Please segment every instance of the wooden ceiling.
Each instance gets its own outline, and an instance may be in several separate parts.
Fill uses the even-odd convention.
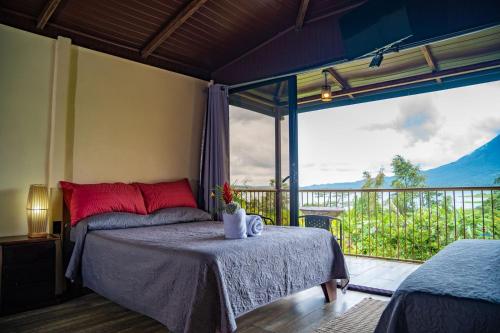
[[[265,42],[284,30],[294,27],[299,31],[305,22],[347,8],[356,1],[350,0],[260,0],[242,1],[220,0],[24,0],[0,0],[0,23],[12,26],[51,37],[62,36],[71,38],[74,44],[107,53],[204,79],[209,79],[212,72]]]
[[[396,52],[385,54],[380,67],[370,68],[371,56],[349,61],[341,62],[334,65],[297,74],[298,108],[300,112],[333,107],[367,101],[370,96],[397,89],[410,89],[423,84],[433,84],[436,90],[454,87],[447,85],[452,81],[474,75],[483,76],[484,83],[489,80],[485,74],[495,71],[497,80],[500,74],[500,25],[426,44],[410,47]],[[281,115],[287,115],[287,89],[279,89],[280,82],[275,82],[266,86],[258,87],[231,95],[230,103],[235,105],[274,117],[276,107],[281,107]],[[332,88],[333,100],[329,102],[321,102],[321,88],[324,83],[323,69],[328,71],[327,79]]]
[[[374,91],[404,86],[427,81],[434,81],[441,83],[452,77],[478,72],[500,67],[500,25],[432,43],[404,49],[397,52],[385,54],[380,67],[374,68],[369,67],[371,56],[339,64],[325,68],[329,71],[328,80],[335,98],[355,98]],[[320,101],[320,90],[324,80],[322,72],[323,68],[302,73],[297,76],[299,96],[299,104],[306,104]]]

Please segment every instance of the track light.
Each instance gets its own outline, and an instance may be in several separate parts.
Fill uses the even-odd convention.
[[[381,64],[383,60],[383,53],[381,52],[379,53],[377,53],[372,59],[369,65],[370,68],[375,68],[380,67]]]

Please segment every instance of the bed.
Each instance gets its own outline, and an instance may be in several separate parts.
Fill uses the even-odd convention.
[[[384,311],[375,331],[377,333],[436,332],[500,332],[500,240],[460,240],[449,245],[425,263],[405,279],[396,291],[387,307]]]
[[[95,292],[123,306],[156,319],[173,332],[234,332],[236,328],[236,318],[254,309],[286,296],[318,285],[322,285],[327,301],[335,299],[336,279],[339,279],[341,287],[346,288],[348,281],[348,273],[340,246],[330,232],[321,229],[267,226],[261,236],[238,240],[225,240],[222,222],[210,221],[210,216],[201,210],[190,208],[168,208],[149,215],[140,215],[125,213],[107,213],[86,218],[71,229],[72,252],[65,275],[72,281],[78,281]]]

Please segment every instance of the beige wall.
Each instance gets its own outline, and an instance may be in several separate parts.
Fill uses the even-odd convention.
[[[0,25],[0,236],[26,234],[25,209],[28,186],[33,183],[50,183],[53,187],[61,177],[76,182],[133,181],[149,182],[187,177],[193,182],[198,179],[202,117],[205,106],[205,92],[206,82],[71,45],[64,39],[57,41]],[[60,219],[61,202],[57,191],[53,191],[55,202],[52,219]]]
[[[49,121],[51,102],[51,84],[53,69],[53,54],[54,40],[0,25],[0,236],[22,234],[27,232],[25,209],[29,184],[46,183],[47,179],[47,164],[49,133]]]
[[[205,82],[193,79],[174,73],[89,50],[80,50],[78,57],[78,73],[76,85],[75,108],[75,135],[73,161],[73,179],[77,182],[118,181],[154,181],[187,177],[193,180],[198,178],[200,137],[204,104],[204,97],[201,93],[206,86]]]

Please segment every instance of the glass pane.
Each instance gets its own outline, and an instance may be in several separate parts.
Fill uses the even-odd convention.
[[[248,212],[261,214],[272,219],[274,223],[280,223],[280,216],[288,216],[286,203],[287,193],[281,193],[281,187],[287,188],[287,182],[282,180],[289,175],[288,160],[288,89],[287,80],[268,84],[230,94],[230,176],[231,182],[241,188],[242,204]],[[281,196],[285,204],[280,214],[276,210],[276,199]],[[277,175],[281,179],[276,179]]]

